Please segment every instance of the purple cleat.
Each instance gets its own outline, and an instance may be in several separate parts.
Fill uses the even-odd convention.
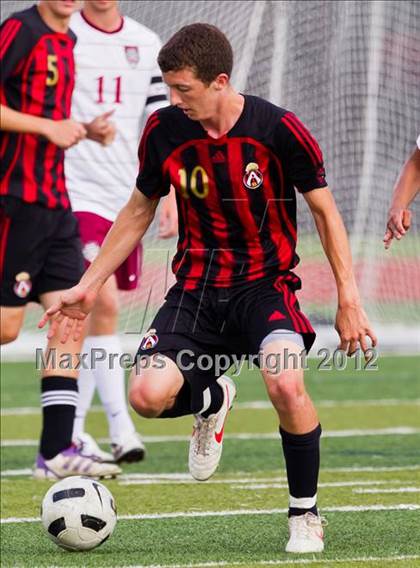
[[[107,463],[102,463],[89,456],[83,456],[80,449],[73,445],[58,454],[53,458],[47,460],[39,453],[33,470],[33,477],[36,479],[48,479],[55,480],[77,475],[81,475],[99,479],[104,478],[113,478],[121,473],[121,469],[116,465]]]

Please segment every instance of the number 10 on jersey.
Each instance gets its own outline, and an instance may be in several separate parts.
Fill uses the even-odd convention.
[[[205,169],[199,165],[194,167],[189,178],[186,169],[182,168],[178,171],[181,193],[184,198],[188,199],[190,193],[201,199],[205,199],[209,192],[209,178]],[[199,177],[201,180],[201,188],[198,182]]]

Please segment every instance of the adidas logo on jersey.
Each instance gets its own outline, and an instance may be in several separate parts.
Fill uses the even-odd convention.
[[[212,161],[215,163],[223,163],[226,161],[224,153],[220,150],[218,150],[212,157]]]
[[[286,319],[286,316],[279,311],[280,310],[275,310],[271,315],[268,320],[269,321],[274,321],[279,320]]]

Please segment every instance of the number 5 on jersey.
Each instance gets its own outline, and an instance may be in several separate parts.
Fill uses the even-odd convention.
[[[48,54],[47,59],[47,68],[48,72],[46,80],[46,86],[51,87],[57,84],[59,78],[59,74],[57,64],[57,55],[52,54]]]

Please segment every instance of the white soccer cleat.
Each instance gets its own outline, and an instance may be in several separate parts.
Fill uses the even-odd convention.
[[[222,452],[223,442],[224,426],[227,414],[231,407],[236,394],[236,388],[234,382],[226,376],[222,376],[217,381],[222,388],[224,393],[224,400],[221,408],[218,413],[211,415],[207,418],[197,415],[195,417],[195,422],[190,443],[189,456],[189,470],[193,478],[199,481],[204,481],[210,478],[216,470],[219,464]]]
[[[121,473],[121,469],[115,464],[101,463],[89,457],[83,456],[78,447],[73,445],[55,456],[54,458],[47,460],[39,453],[33,471],[33,477],[36,479],[48,479],[55,480],[64,478],[70,476],[81,475],[98,479],[115,477]]]
[[[114,458],[112,454],[104,451],[100,448],[92,436],[87,433],[80,433],[74,440],[75,445],[79,448],[81,455],[85,457],[90,457],[96,461],[103,463],[114,463]]]
[[[140,436],[136,431],[123,436],[121,436],[117,443],[113,443],[111,444],[114,461],[117,463],[125,462],[130,463],[141,461],[145,458],[145,446]]]
[[[290,536],[285,551],[293,553],[311,553],[322,552],[324,549],[324,543],[323,538],[324,534],[323,527],[327,524],[325,519],[310,512],[300,516],[291,516],[289,519],[289,532]]]

